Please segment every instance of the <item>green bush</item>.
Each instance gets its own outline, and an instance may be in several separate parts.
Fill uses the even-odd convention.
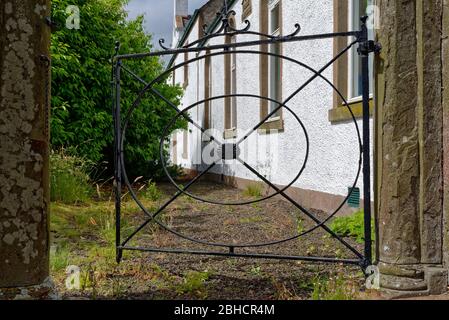
[[[63,151],[59,152],[52,152],[50,156],[50,191],[51,201],[57,201],[65,203],[80,203],[87,202],[93,194],[93,189],[89,179],[89,170],[91,166],[88,161],[87,161],[75,156],[67,155]]]
[[[342,217],[335,218],[330,226],[333,231],[338,235],[344,237],[353,237],[359,243],[364,243],[364,211],[360,211],[350,216]],[[374,221],[372,221],[372,240],[374,240],[375,236]]]
[[[62,148],[69,149],[75,147],[78,155],[96,164],[108,162],[108,174],[111,175],[113,162],[113,122],[111,108],[111,58],[114,53],[115,42],[119,41],[121,45],[120,53],[147,52],[151,50],[151,36],[145,33],[143,25],[143,15],[130,21],[124,8],[128,0],[52,0],[52,17],[61,27],[52,34],[51,48],[52,58],[52,95],[51,142],[54,148]],[[159,141],[165,126],[177,113],[161,100],[147,92],[143,97],[141,102],[132,115],[126,135],[125,151],[128,170],[130,178],[138,176],[155,177],[161,175],[159,156]],[[146,81],[150,81],[164,71],[163,63],[157,56],[149,58],[124,61],[124,65],[137,73]],[[123,115],[127,112],[136,98],[136,93],[143,89],[143,85],[123,71],[122,78],[123,82],[121,100]],[[173,104],[178,104],[183,90],[178,86],[171,86],[167,76],[153,86]],[[78,6],[80,13],[80,30],[69,29],[64,26],[69,15],[66,11],[68,5]],[[186,127],[186,121],[179,121],[171,130]]]

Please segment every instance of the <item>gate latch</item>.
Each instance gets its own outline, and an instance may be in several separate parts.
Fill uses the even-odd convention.
[[[382,48],[381,44],[372,40],[368,40],[368,41],[361,42],[358,49],[358,53],[361,55],[369,55],[369,53],[373,53],[378,54],[382,49]]]

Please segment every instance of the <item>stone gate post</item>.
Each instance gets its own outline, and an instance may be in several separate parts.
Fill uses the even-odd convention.
[[[389,293],[414,295],[443,293],[447,290],[448,278],[444,256],[448,254],[448,243],[443,241],[444,230],[443,203],[444,199],[443,168],[443,127],[446,132],[445,146],[448,151],[447,135],[448,131],[448,92],[443,90],[447,86],[448,52],[447,43],[447,0],[406,1],[396,0],[378,0],[379,18],[378,40],[383,47],[381,55],[376,58],[375,127],[376,144],[375,148],[376,178],[376,209],[379,232],[377,252],[381,277],[381,287]],[[446,195],[448,184],[446,159]],[[445,19],[443,13],[443,7],[446,11]]]
[[[49,115],[50,93],[50,61],[49,57],[50,31],[45,18],[50,16],[50,0],[25,1],[21,0],[1,0],[0,5],[0,289],[0,298],[14,298],[20,293],[24,298],[35,295],[46,295],[49,290],[49,221],[48,217],[49,197]]]

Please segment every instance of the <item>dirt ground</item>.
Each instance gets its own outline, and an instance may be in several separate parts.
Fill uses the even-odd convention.
[[[62,297],[66,299],[228,299],[355,299],[363,297],[364,278],[359,267],[294,261],[216,257],[209,256],[126,251],[121,263],[117,265],[114,260],[114,233],[112,220],[105,221],[95,212],[99,211],[110,217],[114,215],[113,204],[110,196],[108,201],[100,201],[101,210],[54,205],[52,215],[59,219],[66,219],[52,223],[55,252],[52,258],[52,273]],[[242,206],[226,206],[203,203],[183,195],[167,207],[158,218],[173,230],[189,237],[212,243],[247,244],[253,245],[287,239],[305,231],[316,225],[291,204],[277,197],[259,203]],[[288,242],[267,247],[245,248],[234,248],[237,253],[261,253],[355,259],[354,254],[320,228],[311,233]],[[128,245],[143,247],[202,250],[228,252],[229,248],[211,247],[189,241],[167,231],[154,223],[149,223]],[[193,194],[212,200],[233,201],[257,199],[257,195],[221,185],[207,182],[201,182],[190,189]],[[124,194],[124,202],[122,239],[128,235],[147,218],[128,195]],[[156,201],[143,189],[138,196],[150,212],[154,212],[176,192],[173,186],[165,184],[159,186],[161,194]],[[81,287],[67,289],[67,264],[80,267]],[[351,239],[345,239],[361,252],[363,247]],[[327,216],[322,212],[312,211],[321,220]],[[86,217],[72,220],[70,213]],[[96,232],[105,235],[99,237]]]

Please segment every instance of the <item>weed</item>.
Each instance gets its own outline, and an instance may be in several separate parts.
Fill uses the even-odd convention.
[[[251,183],[247,185],[243,192],[245,196],[252,197],[256,197],[260,198],[262,196],[263,192],[264,189],[262,184],[257,182],[255,183]]]
[[[299,235],[303,234],[305,230],[304,223],[302,219],[298,217],[297,220],[297,234]]]
[[[338,235],[344,237],[353,237],[359,243],[364,244],[364,211],[360,211],[350,216],[344,217],[339,217],[334,219],[330,227]],[[374,240],[375,231],[374,228],[374,223],[372,223],[372,240]]]
[[[259,266],[255,266],[250,269],[250,274],[257,277],[261,276],[262,272],[261,271],[261,267]]]
[[[206,293],[204,291],[204,283],[208,280],[210,276],[210,272],[206,271],[202,272],[190,271],[185,274],[183,281],[177,288],[178,293],[185,294],[196,294],[205,298]]]
[[[67,245],[65,244],[64,244],[60,246],[53,245],[51,249],[51,253],[50,266],[52,272],[59,272],[66,269],[66,268],[69,264],[69,261],[70,251]]]
[[[145,192],[145,197],[154,202],[159,200],[162,196],[162,193],[158,188],[155,182],[154,182],[150,180],[147,185]]]
[[[312,300],[353,300],[357,298],[357,286],[353,280],[345,278],[342,273],[338,273],[333,277],[325,279],[315,278],[313,285],[313,291],[311,297]]]
[[[52,201],[57,201],[65,203],[84,203],[88,201],[93,193],[93,188],[90,182],[89,176],[92,166],[88,161],[78,157],[65,154],[63,150],[58,152],[52,152],[50,156],[50,196]]]

